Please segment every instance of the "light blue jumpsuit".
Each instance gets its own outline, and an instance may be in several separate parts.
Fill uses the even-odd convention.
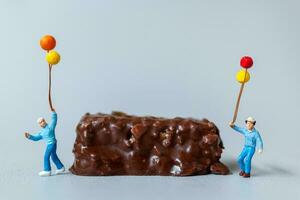
[[[239,126],[234,125],[233,129],[240,133],[244,135],[245,139],[245,142],[244,147],[241,153],[238,158],[238,163],[242,171],[248,174],[250,174],[251,170],[251,161],[253,156],[255,152],[256,145],[259,147],[257,148],[263,150],[263,143],[260,135],[258,131],[254,128],[251,131],[245,128],[237,127]]]
[[[29,138],[30,140],[37,141],[43,139],[47,142],[47,147],[44,156],[44,171],[51,171],[50,159],[50,155],[52,159],[58,170],[59,169],[63,168],[63,165],[59,159],[56,153],[57,146],[57,142],[55,136],[55,129],[57,122],[57,114],[56,112],[52,112],[52,118],[51,123],[46,125],[40,132],[34,135],[30,135]]]

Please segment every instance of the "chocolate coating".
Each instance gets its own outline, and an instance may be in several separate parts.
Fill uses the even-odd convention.
[[[183,176],[212,173],[225,175],[229,173],[229,169],[219,161],[223,147],[218,128],[211,122],[206,119],[201,120],[180,118],[168,119],[149,116],[145,117],[132,116],[119,112],[114,112],[110,115],[98,113],[92,115],[88,113],[83,116],[76,129],[77,135],[73,150],[75,156],[75,160],[70,170],[73,174],[90,176],[107,175],[166,175]]]

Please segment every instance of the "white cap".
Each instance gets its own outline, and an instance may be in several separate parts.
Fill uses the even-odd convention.
[[[37,120],[37,123],[39,123],[45,119],[43,117],[39,117]]]
[[[246,120],[246,123],[248,121],[254,123],[257,121],[252,117],[248,117]]]

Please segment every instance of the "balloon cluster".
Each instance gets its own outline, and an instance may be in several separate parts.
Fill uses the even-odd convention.
[[[45,36],[41,38],[40,43],[41,48],[47,51],[46,58],[46,60],[51,66],[54,65],[58,64],[60,60],[60,56],[58,52],[54,50],[52,49],[54,49],[56,45],[56,41],[54,37],[50,35],[45,35]]]
[[[239,92],[236,105],[235,107],[234,114],[232,122],[234,123],[236,121],[239,107],[240,101],[243,91],[246,82],[247,83],[250,79],[250,74],[247,70],[253,66],[253,60],[252,58],[248,56],[245,56],[241,58],[240,63],[241,67],[245,69],[240,70],[236,75],[236,78],[239,83],[241,83],[240,91]]]
[[[239,71],[236,75],[236,78],[239,83],[247,83],[250,79],[250,75],[248,71],[248,69],[252,67],[253,65],[253,60],[252,58],[248,56],[245,56],[241,58],[240,63],[241,67],[245,68],[244,69],[243,71],[243,69]]]
[[[41,38],[40,43],[41,48],[47,51],[46,58],[47,63],[48,61],[49,75],[49,82],[48,93],[48,97],[49,105],[51,110],[54,110],[52,103],[51,92],[51,78],[52,66],[58,64],[60,60],[60,56],[59,53],[53,50],[54,49],[56,45],[56,41],[54,37],[50,35],[45,35],[45,36]]]

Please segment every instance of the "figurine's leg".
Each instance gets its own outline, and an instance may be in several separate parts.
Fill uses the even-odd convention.
[[[44,171],[48,171],[47,172],[51,171],[50,158],[50,157],[52,150],[53,147],[52,144],[48,144],[44,155]]]
[[[250,174],[251,170],[251,161],[253,156],[255,152],[255,148],[251,147],[249,147],[247,153],[247,155],[245,159],[245,173]]]
[[[245,167],[244,160],[247,155],[247,151],[246,147],[244,147],[238,158],[238,163],[241,170],[241,171],[245,172]]]
[[[57,146],[57,144],[55,143],[52,150],[51,155],[52,160],[56,166],[58,170],[59,169],[62,169],[63,167],[63,165],[59,159],[56,152]]]

